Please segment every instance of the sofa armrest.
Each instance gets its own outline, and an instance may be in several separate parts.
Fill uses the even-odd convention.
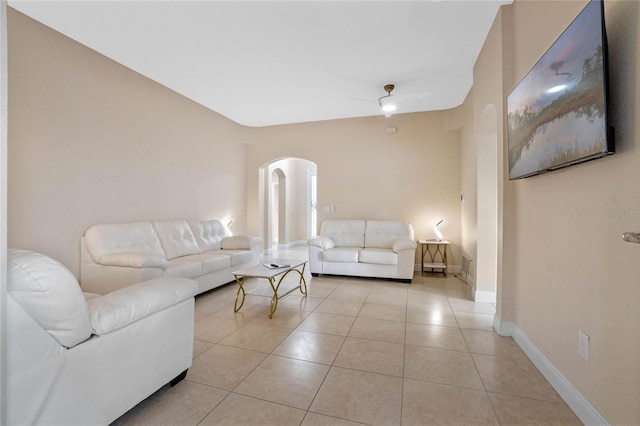
[[[92,298],[87,301],[92,328],[95,334],[102,335],[122,328],[139,320],[177,304],[197,294],[198,286],[196,281],[184,278],[174,277],[160,277],[117,290],[101,297]]]
[[[393,251],[396,253],[406,250],[415,250],[417,246],[417,243],[413,240],[406,238],[401,238],[396,240],[395,240],[392,246]]]
[[[321,237],[316,237],[308,240],[308,245],[318,247],[324,250],[329,249],[335,247],[335,243],[334,240],[329,237],[319,236]]]
[[[149,267],[166,268],[169,263],[167,259],[155,254],[135,252],[130,252],[126,253],[111,253],[102,255],[98,260],[97,263],[104,266],[115,266],[140,268]]]
[[[234,250],[241,249],[245,249],[247,250],[252,249],[256,246],[261,246],[261,240],[259,237],[245,236],[229,236],[231,237],[226,237],[221,240],[221,249],[230,249]]]

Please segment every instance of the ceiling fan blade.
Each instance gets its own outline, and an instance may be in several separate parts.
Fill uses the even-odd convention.
[[[355,97],[350,97],[351,100],[359,101],[363,102],[372,103],[377,103],[377,99],[367,99]]]
[[[434,94],[431,92],[414,92],[416,93],[411,93],[392,95],[392,96],[396,102],[400,103],[416,101],[426,99]]]

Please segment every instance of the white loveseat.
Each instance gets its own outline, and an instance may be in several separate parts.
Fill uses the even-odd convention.
[[[6,374],[6,425],[107,425],[169,382],[173,384],[182,379],[192,362],[194,331],[194,297],[198,285],[190,279],[164,277],[137,284],[103,296],[82,293],[78,282],[68,269],[56,261],[39,253],[9,249],[7,259]]]
[[[219,220],[197,221],[181,221],[144,222],[117,224],[101,224],[90,227],[81,238],[81,263],[80,280],[83,291],[104,294],[148,279],[165,276],[174,276],[194,279],[198,284],[200,293],[235,280],[231,272],[259,262],[262,249],[261,239],[257,237],[228,235],[227,229]]]
[[[410,283],[413,277],[415,261],[415,253],[417,245],[414,239],[413,227],[407,222],[401,221],[355,220],[328,220],[322,223],[320,236],[308,241],[310,271],[313,275],[326,274],[395,279]]]

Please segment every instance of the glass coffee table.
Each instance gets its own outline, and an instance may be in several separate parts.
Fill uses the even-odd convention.
[[[250,278],[260,278],[267,279],[273,291],[269,318],[273,318],[277,308],[278,301],[294,291],[299,289],[303,295],[307,295],[307,288],[304,273],[308,261],[304,260],[294,260],[272,259],[264,263],[251,266],[244,269],[238,270],[232,272],[239,287],[236,296],[234,306],[234,312],[238,312],[243,306],[245,299],[244,283]],[[292,273],[297,274],[300,276],[298,285],[280,296],[278,293],[279,288],[286,276]]]

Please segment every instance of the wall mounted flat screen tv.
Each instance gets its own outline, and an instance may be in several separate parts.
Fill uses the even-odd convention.
[[[507,98],[507,112],[509,171],[509,180],[524,178],[611,154],[615,151],[613,133],[607,122],[608,95],[607,44],[604,17],[604,8],[601,0],[591,0],[569,26],[546,52]]]

